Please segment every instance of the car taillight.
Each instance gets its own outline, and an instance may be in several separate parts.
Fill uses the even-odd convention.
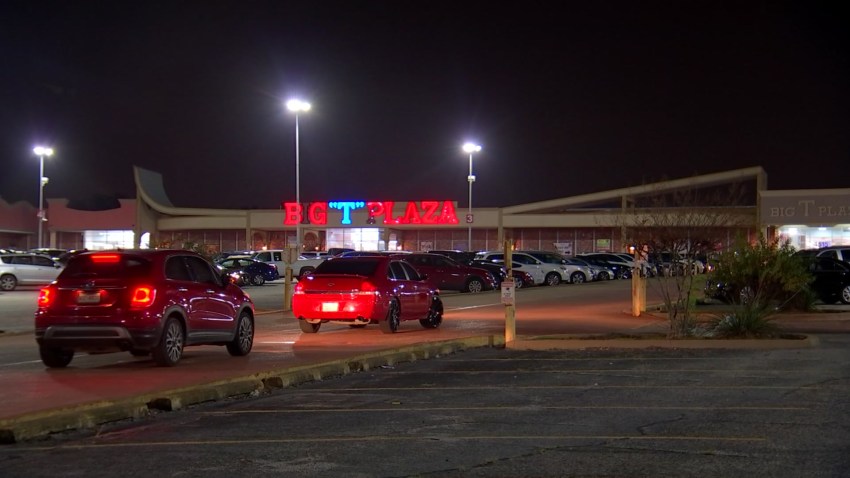
[[[300,295],[304,294],[304,284],[301,282],[297,282],[294,288],[294,294],[296,294]]]
[[[355,292],[359,295],[378,295],[378,291],[374,284],[368,281],[361,282],[359,289]]]
[[[55,298],[55,289],[51,287],[41,288],[40,290],[37,302],[38,307],[48,307],[54,302]]]
[[[139,286],[132,290],[130,305],[137,308],[150,306],[154,302],[156,294],[156,289],[148,286]]]

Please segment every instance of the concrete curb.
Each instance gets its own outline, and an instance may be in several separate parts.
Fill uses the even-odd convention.
[[[507,344],[506,348],[517,350],[571,350],[594,349],[637,349],[660,348],[699,349],[780,349],[813,347],[819,344],[818,337],[809,335],[801,335],[797,338],[763,339],[697,339],[631,338],[618,338],[606,339],[591,335],[564,335],[558,336],[521,337]]]
[[[149,416],[162,411],[171,411],[202,403],[240,396],[253,396],[294,385],[411,361],[428,359],[472,348],[504,346],[504,338],[497,336],[479,336],[404,347],[382,351],[316,364],[285,368],[182,388],[157,392],[115,401],[99,401],[51,410],[0,420],[0,444],[9,444],[44,437],[51,434],[83,429],[89,429],[112,422]]]

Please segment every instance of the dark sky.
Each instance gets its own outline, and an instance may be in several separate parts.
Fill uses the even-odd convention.
[[[30,150],[38,143],[51,144],[58,153],[46,162],[46,196],[97,205],[105,197],[135,197],[132,165],[164,173],[166,190],[176,206],[268,209],[295,198],[295,121],[282,104],[290,96],[300,96],[313,103],[313,111],[300,117],[301,200],[376,200],[467,199],[468,156],[459,148],[469,138],[484,146],[474,158],[473,206],[503,206],[595,192],[653,181],[760,165],[766,169],[770,189],[850,188],[850,18],[840,2],[676,1],[485,2],[175,1],[4,1],[0,6],[0,198],[38,202],[38,160]]]

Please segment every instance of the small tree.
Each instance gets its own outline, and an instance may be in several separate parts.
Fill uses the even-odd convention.
[[[755,216],[751,211],[740,207],[746,194],[744,186],[736,183],[725,188],[711,187],[703,188],[687,185],[674,189],[660,189],[641,197],[624,199],[623,211],[620,222],[625,243],[637,248],[642,259],[657,262],[663,257],[669,266],[664,267],[651,283],[661,296],[668,316],[669,324],[668,337],[674,338],[692,335],[695,323],[694,310],[698,294],[696,290],[703,288],[697,278],[701,272],[696,266],[725,242],[731,232],[755,226]]]
[[[741,238],[737,239],[734,246],[719,255],[715,269],[710,276],[715,284],[721,284],[728,301],[738,305],[753,304],[768,311],[774,311],[783,307],[799,295],[807,293],[807,287],[812,278],[803,261],[795,255],[795,250],[787,239],[767,239],[761,234],[756,242],[751,244]]]

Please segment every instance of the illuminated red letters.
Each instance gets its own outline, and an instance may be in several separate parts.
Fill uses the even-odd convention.
[[[365,203],[368,214],[368,224],[382,223],[386,225],[401,224],[459,224],[453,201],[445,201],[433,201],[409,202],[405,204],[403,214],[396,217],[391,216],[396,203],[392,201],[370,201]],[[328,217],[329,202],[314,202],[307,205],[307,216],[311,224],[318,225],[327,225]],[[284,220],[284,225],[297,225],[303,221],[304,207],[297,203],[284,202],[283,207],[285,213]],[[343,218],[339,224],[346,225],[351,224],[350,212],[363,206],[364,202],[346,201],[348,202],[333,201],[333,208],[342,210],[340,205],[351,206],[343,211]]]

